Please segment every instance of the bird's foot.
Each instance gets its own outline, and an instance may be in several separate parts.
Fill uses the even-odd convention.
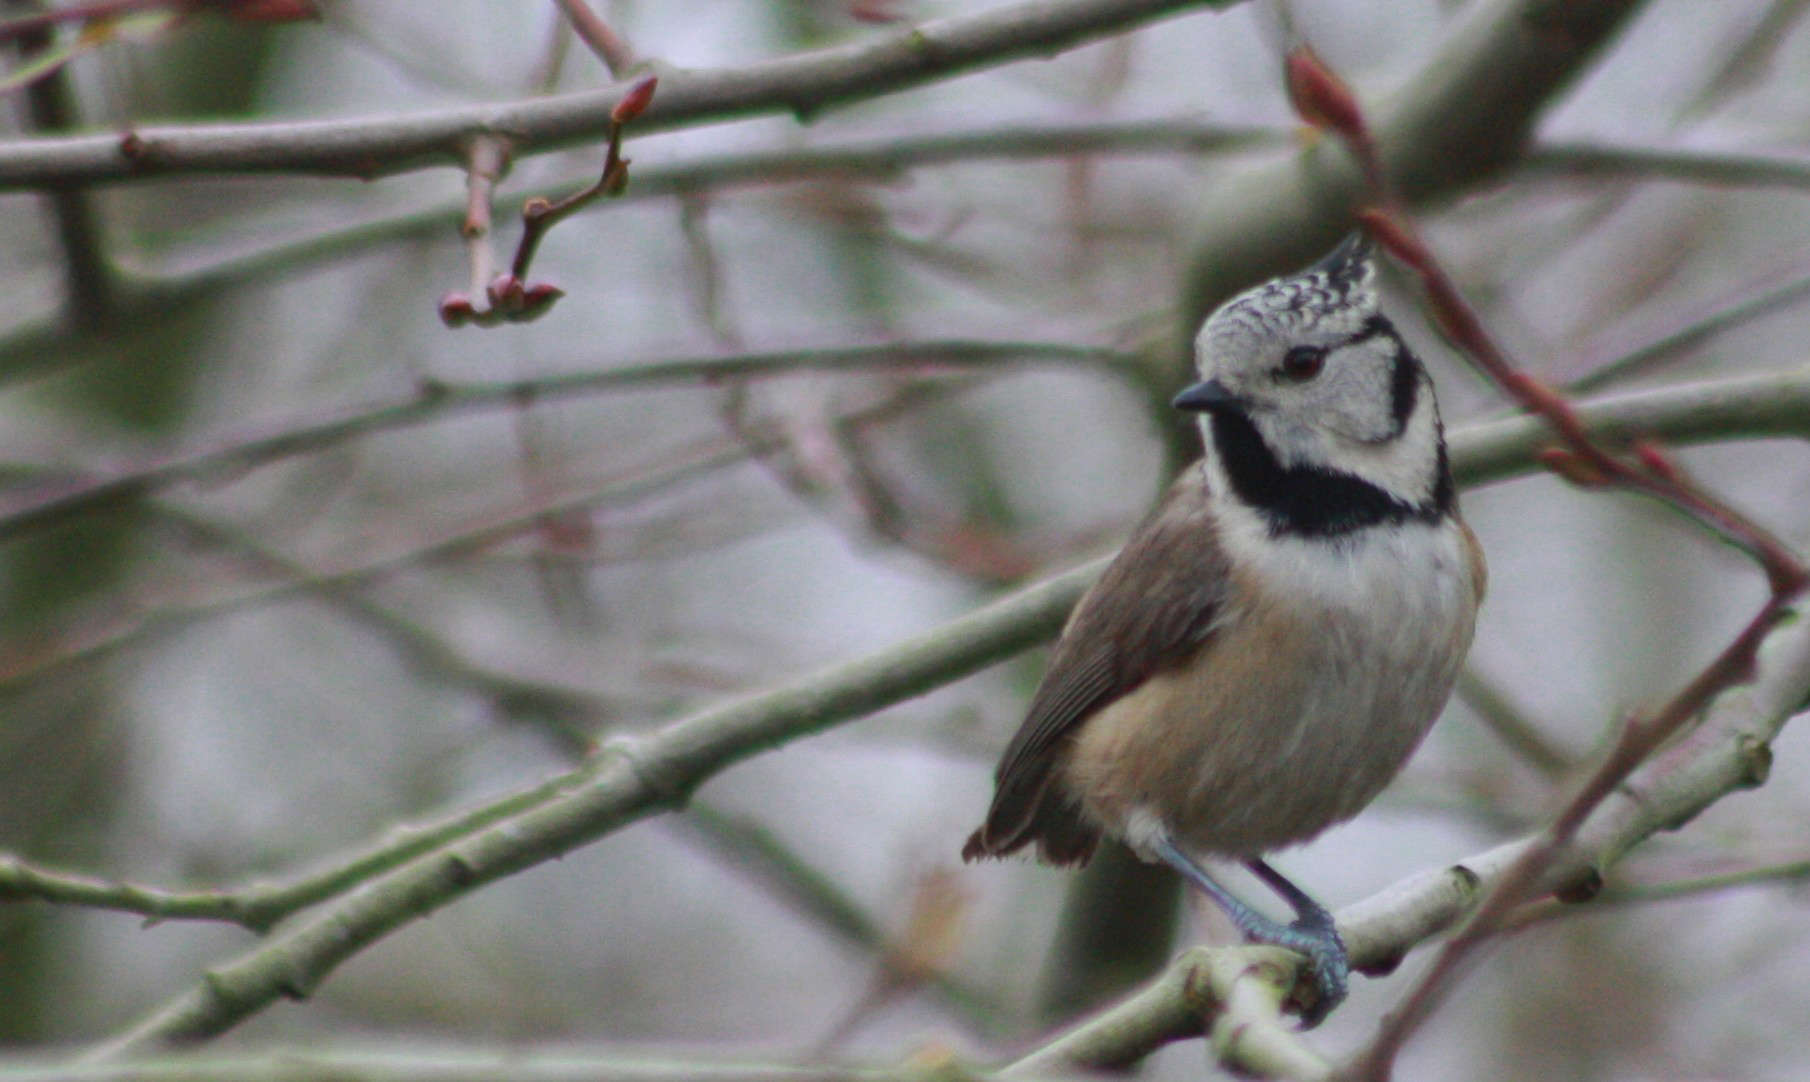
[[[1277,926],[1269,936],[1259,932],[1254,938],[1301,954],[1305,960],[1290,1000],[1298,1007],[1304,1030],[1316,1027],[1347,996],[1350,965],[1346,947],[1331,920],[1322,913],[1305,915],[1286,926]],[[1302,995],[1304,983],[1312,986],[1306,997]]]

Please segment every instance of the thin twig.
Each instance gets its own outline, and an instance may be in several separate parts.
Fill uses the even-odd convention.
[[[1288,59],[1291,94],[1305,118],[1333,131],[1355,155],[1380,206],[1358,213],[1366,229],[1418,276],[1435,320],[1474,365],[1513,400],[1545,422],[1563,446],[1542,456],[1549,468],[1582,487],[1624,489],[1652,497],[1683,512],[1710,533],[1747,553],[1764,571],[1771,591],[1767,602],[1714,660],[1663,706],[1649,714],[1627,719],[1605,757],[1564,803],[1548,825],[1502,875],[1353,1062],[1351,1077],[1377,1082],[1388,1078],[1398,1050],[1444,995],[1464,960],[1501,930],[1505,919],[1537,889],[1550,866],[1596,807],[1639,766],[1699,714],[1718,693],[1752,676],[1759,646],[1810,581],[1810,573],[1795,554],[1760,525],[1684,477],[1656,445],[1639,443],[1631,459],[1610,452],[1591,435],[1578,412],[1564,397],[1515,366],[1484,329],[1481,320],[1419,236],[1400,199],[1393,192],[1355,95],[1310,51],[1295,50]]]
[[[1715,149],[1673,145],[1642,145],[1593,142],[1548,141],[1531,148],[1518,167],[1526,174],[1673,181],[1720,186],[1810,188],[1810,157],[1800,152]]]
[[[114,272],[106,253],[105,239],[89,193],[79,188],[58,188],[45,192],[55,224],[64,264],[63,318],[66,326],[79,330],[98,330],[111,327],[117,314]],[[66,70],[61,66],[31,83],[24,92],[31,125],[39,131],[57,133],[79,127],[80,119]],[[50,48],[54,33],[49,25],[16,33],[22,52]]]
[[[1540,773],[1550,779],[1563,777],[1576,765],[1571,757],[1549,738],[1517,708],[1500,688],[1468,666],[1459,675],[1455,693],[1499,740]]]
[[[621,85],[597,90],[402,114],[265,123],[145,126],[117,133],[0,142],[0,189],[122,180],[177,173],[294,172],[369,177],[456,160],[466,142],[477,132],[513,137],[519,157],[597,139],[608,131],[608,112],[627,89]],[[808,118],[827,109],[946,79],[955,74],[1024,58],[1040,58],[1192,8],[1229,6],[1238,0],[1027,0],[1018,4],[865,35],[856,42],[734,68],[664,74],[660,99],[636,125],[644,133],[762,113],[785,113]]]
[[[629,71],[637,62],[633,49],[626,40],[619,35],[583,0],[555,0],[570,24],[580,38],[605,65],[614,79],[624,79]]]
[[[727,376],[809,371],[885,370],[924,373],[992,368],[1008,364],[1095,364],[1110,370],[1128,368],[1136,357],[1109,349],[1069,344],[946,340],[682,359],[499,383],[433,383],[400,400],[357,408],[271,431],[237,434],[188,451],[96,476],[36,485],[37,491],[0,502],[0,541],[224,469],[259,465],[330,446],[355,437],[434,421],[468,411],[511,406],[526,395],[543,400],[670,384],[705,383]]]
[[[494,259],[491,240],[493,206],[497,184],[509,166],[510,150],[507,140],[489,135],[473,137],[467,156],[466,171],[468,191],[466,209],[460,232],[467,245],[469,266],[469,287],[472,296],[480,296],[494,275]]]
[[[145,611],[121,611],[103,624],[50,635],[35,632],[27,643],[0,650],[0,689],[22,687],[74,665],[94,661],[158,634],[183,628],[200,621],[301,596],[331,596],[340,591],[366,587],[397,571],[470,555],[527,532],[546,517],[596,513],[603,509],[628,505],[782,448],[783,439],[775,428],[767,426],[734,439],[714,437],[684,448],[664,450],[656,467],[631,469],[573,494],[474,525],[465,525],[443,536],[348,567],[313,572],[262,587],[162,605]],[[852,409],[842,419],[857,425],[888,419],[924,401],[926,395],[958,389],[959,383],[939,381],[906,386],[873,404]]]
[[[1724,332],[1777,311],[1810,297],[1810,276],[1799,276],[1781,284],[1771,284],[1756,293],[1743,292],[1736,300],[1720,305],[1706,314],[1671,315],[1665,329],[1656,333],[1648,330],[1641,345],[1602,350],[1585,347],[1574,369],[1585,373],[1566,384],[1566,390],[1573,393],[1590,392],[1637,376],[1650,375],[1662,364]],[[1593,361],[1591,353],[1613,353],[1613,360]]]
[[[1610,882],[1584,906],[1547,899],[1530,903],[1518,910],[1504,923],[1503,932],[1515,932],[1534,925],[1558,919],[1589,915],[1606,906],[1648,905],[1743,888],[1771,886],[1798,886],[1810,880],[1810,859],[1764,864],[1715,874],[1675,879]]]
[[[658,81],[656,76],[647,76],[635,83],[611,110],[605,161],[598,179],[591,185],[558,201],[538,197],[532,198],[525,204],[522,213],[524,232],[512,263],[511,273],[524,281],[534,253],[545,233],[554,225],[576,210],[599,198],[620,196],[627,189],[629,160],[621,155],[621,143],[626,125],[642,114],[653,100]]]

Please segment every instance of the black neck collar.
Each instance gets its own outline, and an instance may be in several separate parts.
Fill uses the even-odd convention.
[[[1238,409],[1215,410],[1210,421],[1214,446],[1237,498],[1256,509],[1266,518],[1272,536],[1336,537],[1374,526],[1415,521],[1434,523],[1450,512],[1456,496],[1442,435],[1438,433],[1437,479],[1431,497],[1423,503],[1410,503],[1394,497],[1376,485],[1348,473],[1317,466],[1283,466],[1247,415]]]

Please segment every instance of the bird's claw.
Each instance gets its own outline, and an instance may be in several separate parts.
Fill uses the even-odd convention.
[[[1293,942],[1282,944],[1305,956],[1305,963],[1290,1000],[1297,1005],[1304,1030],[1316,1027],[1347,996],[1350,967],[1348,952],[1335,927],[1325,922],[1304,918],[1289,925],[1289,929],[1297,934]],[[1302,983],[1312,983],[1312,999],[1302,1000]]]

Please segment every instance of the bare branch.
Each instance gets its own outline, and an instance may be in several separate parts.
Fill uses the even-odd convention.
[[[1627,852],[1658,831],[1674,829],[1725,795],[1759,784],[1765,778],[1769,744],[1810,695],[1810,620],[1794,619],[1775,629],[1763,647],[1755,680],[1718,698],[1702,725],[1664,756],[1649,762],[1613,795],[1599,805],[1578,830],[1574,842],[1542,874],[1547,888],[1599,879]],[[1410,949],[1455,923],[1531,849],[1541,845],[1536,833],[1466,859],[1450,867],[1418,873],[1337,912],[1337,922],[1356,968],[1373,973],[1390,971]],[[1053,1071],[1065,1064],[1095,1068],[1119,1068],[1174,1040],[1200,1036],[1204,1018],[1214,1017],[1217,1002],[1201,985],[1198,969],[1212,957],[1270,948],[1237,948],[1184,953],[1156,982],[1106,1012],[1057,1037],[1003,1073]],[[1592,903],[1571,905],[1576,912],[1590,912]],[[1780,874],[1798,874],[1795,865],[1780,870]],[[1279,954],[1285,965],[1293,963],[1293,955]]]
[[[619,85],[593,91],[408,114],[261,124],[148,126],[125,133],[17,140],[0,145],[0,190],[197,173],[292,172],[368,177],[456,161],[465,143],[477,133],[513,139],[518,155],[536,154],[605,135],[610,112],[629,87]],[[662,94],[636,125],[647,132],[762,113],[787,112],[806,119],[827,109],[940,80],[965,71],[1026,58],[1039,58],[1197,6],[1226,7],[1237,0],[1041,0],[882,32],[861,41],[732,69],[702,72],[661,71]]]
[[[1470,6],[1436,53],[1389,101],[1373,110],[1370,125],[1386,170],[1411,204],[1445,197],[1514,166],[1539,115],[1641,6],[1640,0],[1582,0],[1556,5],[1546,0],[1492,0]],[[1331,247],[1351,226],[1351,212],[1370,190],[1359,170],[1336,140],[1324,140],[1301,151],[1252,164],[1215,184],[1194,211],[1198,229],[1191,241],[1192,260],[1178,313],[1178,334],[1191,335],[1204,313],[1247,283],[1300,266]]]
[[[637,61],[633,50],[627,41],[618,34],[583,0],[555,0],[573,29],[579,37],[605,65],[614,79],[624,79]]]
[[[1796,887],[1810,880],[1810,860],[1795,860],[1790,862],[1753,865],[1722,873],[1675,879],[1645,879],[1609,883],[1586,907],[1550,899],[1528,903],[1507,922],[1506,930],[1513,931],[1551,920],[1587,914],[1606,906],[1645,905],[1750,887],[1781,886]]]
[[[1064,1032],[999,1072],[1005,1078],[1052,1076],[1073,1071],[1125,1071],[1162,1045],[1210,1033],[1216,1061],[1258,1078],[1288,1078],[1304,1082],[1327,1078],[1331,1067],[1283,1020],[1281,1005],[1292,986],[1293,957],[1276,947],[1241,946],[1215,949],[1195,948],[1183,954],[1156,980],[1106,1011]]]
[[[1529,173],[1563,176],[1646,179],[1660,179],[1720,186],[1810,188],[1810,158],[1800,153],[1682,147],[1622,145],[1557,141],[1544,143],[1529,150],[1518,166]]]
[[[679,802],[701,781],[753,754],[960,678],[1053,633],[1101,565],[1101,561],[1049,579],[913,640],[760,695],[702,713],[634,739],[612,743],[584,767],[504,798],[499,806],[466,813],[482,832],[456,835],[431,852],[410,848],[408,861],[390,868],[276,940],[213,971],[201,985],[166,1005],[98,1051],[116,1055],[191,1041],[229,1028],[284,995],[305,995],[336,966],[391,931],[505,875],[548,859]],[[1649,833],[1682,820],[1728,791],[1754,782],[1757,753],[1810,692],[1810,621],[1794,621],[1775,631],[1760,658],[1755,684],[1724,696],[1674,757],[1649,767],[1601,806],[1579,832],[1578,843],[1546,872],[1553,881],[1608,864]],[[1340,929],[1358,966],[1378,968],[1449,925],[1477,896],[1478,884],[1496,877],[1526,845],[1517,842],[1452,870],[1424,874],[1342,914]],[[1455,433],[1454,456],[1464,474],[1475,474],[1477,447],[1498,453],[1503,444],[1518,439],[1527,469],[1539,427],[1523,419],[1493,424],[1481,443]]]
[[[646,816],[677,807],[705,779],[751,755],[956,680],[1053,634],[1099,567],[1096,563],[1056,576],[898,646],[636,736],[616,738],[585,766],[535,787],[534,807],[377,876],[313,917],[232,962],[213,968],[202,982],[93,1052],[107,1058],[182,1045],[225,1031],[284,997],[304,997],[341,963],[389,933],[488,883],[557,856]]]
[[[1576,766],[1573,760],[1535,725],[1521,713],[1500,688],[1480,675],[1470,666],[1460,673],[1455,693],[1483,722],[1498,739],[1530,766],[1549,779],[1560,779]]]
[[[1103,348],[1051,343],[946,340],[661,361],[575,374],[497,383],[426,384],[417,394],[391,403],[357,408],[277,431],[232,436],[203,447],[98,477],[55,482],[0,506],[0,540],[99,508],[114,505],[174,484],[207,476],[221,468],[257,465],[322,448],[362,435],[425,423],[475,409],[508,408],[526,396],[547,399],[640,387],[700,382],[731,375],[771,374],[789,371],[851,371],[880,368],[928,370],[991,367],[1012,363],[1099,364],[1110,368],[1129,364],[1127,355]]]
[[[1799,556],[1762,526],[1713,493],[1691,482],[1655,444],[1637,441],[1630,453],[1617,453],[1596,440],[1567,398],[1517,366],[1486,330],[1481,319],[1425,243],[1398,194],[1354,94],[1305,46],[1291,52],[1287,69],[1292,93],[1307,120],[1332,130],[1350,150],[1377,205],[1356,213],[1363,227],[1418,277],[1432,318],[1477,370],[1513,401],[1548,425],[1559,445],[1540,454],[1543,464],[1579,487],[1623,490],[1652,497],[1689,517],[1709,533],[1749,554],[1765,574],[1771,595],[1742,631],[1700,672],[1659,709],[1626,720],[1602,761],[1583,779],[1546,826],[1487,891],[1476,908],[1352,1062],[1351,1077],[1372,1082],[1385,1081],[1404,1042],[1429,1015],[1454,980],[1461,963],[1502,929],[1513,910],[1532,896],[1588,817],[1632,772],[1695,719],[1717,695],[1749,677],[1763,639],[1787,614],[1787,605],[1810,585],[1810,573]]]
[[[356,565],[295,575],[268,587],[245,589],[135,612],[128,606],[101,625],[67,630],[50,638],[56,644],[48,649],[16,646],[6,652],[11,659],[0,671],[0,689],[20,687],[82,662],[92,661],[155,635],[223,615],[300,596],[334,597],[342,591],[369,585],[394,571],[459,557],[520,535],[546,520],[628,505],[781,448],[784,440],[771,425],[733,438],[714,437],[687,448],[665,450],[654,468],[634,468],[571,493],[418,543],[403,551],[381,555]],[[871,405],[850,410],[840,420],[857,426],[892,417],[938,393],[953,393],[962,387],[954,381],[911,384]],[[560,694],[556,700],[569,714],[596,713],[602,699]],[[152,504],[163,515],[183,514],[167,505]],[[537,696],[543,708],[554,697]]]

